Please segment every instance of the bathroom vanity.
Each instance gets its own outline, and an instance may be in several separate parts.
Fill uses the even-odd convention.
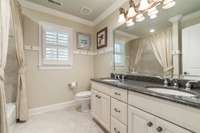
[[[199,46],[200,38],[199,39],[200,29],[199,8],[197,5],[192,2],[186,6],[191,10],[186,11],[183,8],[182,2],[176,1],[177,3],[176,10],[170,10],[168,14],[163,10],[161,10],[159,17],[153,20],[147,18],[141,23],[135,23],[135,25],[129,26],[124,23],[115,29],[113,29],[113,68],[112,72],[116,74],[110,79],[92,79],[92,115],[109,133],[200,133],[200,84],[196,87],[192,86],[198,82],[200,78]],[[161,77],[169,78],[165,83]],[[119,79],[120,74],[122,81],[112,79],[118,79]],[[121,75],[126,75],[125,81]],[[197,89],[189,90],[193,87]]]
[[[196,95],[196,97],[177,96],[167,95],[152,91],[148,90],[148,86],[152,86],[156,87],[163,86],[160,84],[150,82],[140,81],[125,81],[121,82],[113,80],[97,79],[92,79],[92,89],[91,110],[93,118],[101,124],[108,132],[113,133],[200,133],[200,99],[198,96],[199,92],[189,92],[187,93]]]

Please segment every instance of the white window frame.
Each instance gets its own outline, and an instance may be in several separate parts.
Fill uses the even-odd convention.
[[[73,33],[73,29],[68,27],[58,25],[50,23],[44,22],[40,22],[39,25],[39,68],[42,69],[67,69],[72,68],[73,60],[73,35],[74,37]],[[44,39],[43,41],[44,37],[43,39],[44,31],[43,33],[44,28],[49,28],[54,30],[58,30],[63,32],[67,32],[68,33],[70,37],[69,40],[69,44],[68,48],[69,52],[69,60],[66,64],[66,61],[65,63],[61,61],[49,61],[49,62],[45,60],[44,59],[44,45],[43,43]]]
[[[116,40],[115,45],[120,44],[120,45],[124,45],[123,48],[124,46],[124,51],[120,53],[122,54],[119,53],[116,53],[116,49],[115,48],[115,52],[114,56],[119,55],[121,55],[122,59],[122,63],[118,64],[120,63],[116,63],[116,59],[115,58],[117,57],[114,57],[115,60],[114,61],[116,66],[121,67],[127,66],[126,65],[126,61],[125,48],[125,44],[124,43],[126,42],[121,41],[117,41]]]

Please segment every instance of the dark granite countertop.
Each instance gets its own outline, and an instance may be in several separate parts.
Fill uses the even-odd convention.
[[[91,79],[92,81],[101,83],[109,85],[120,88],[125,89],[129,91],[137,92],[140,93],[151,96],[162,99],[174,102],[188,106],[200,109],[200,89],[195,89],[191,91],[186,91],[182,88],[176,89],[174,90],[179,90],[184,92],[188,92],[195,95],[194,97],[189,97],[177,96],[164,94],[158,93],[155,92],[147,89],[149,87],[165,87],[161,84],[150,82],[141,81],[135,80],[126,80],[122,82],[108,81],[104,81],[105,78],[100,78],[98,79]],[[175,89],[173,88],[167,88],[170,89]]]

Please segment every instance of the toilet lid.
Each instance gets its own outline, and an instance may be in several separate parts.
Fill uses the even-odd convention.
[[[91,91],[82,91],[78,93],[77,92],[76,97],[89,97],[93,94],[92,93]]]

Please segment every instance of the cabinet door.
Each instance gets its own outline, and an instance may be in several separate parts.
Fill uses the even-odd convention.
[[[108,96],[97,91],[93,90],[92,90],[91,107],[91,111],[92,115],[106,130],[110,131],[110,116],[111,118],[110,109],[110,96]]]
[[[156,132],[159,133],[193,133],[189,131],[178,126],[171,123],[158,118],[156,118]]]
[[[100,111],[101,102],[100,98],[98,97],[100,97],[97,91],[93,90],[92,90],[91,105],[91,110],[92,116],[98,120],[100,119],[100,117],[101,111],[100,113],[101,109]]]
[[[142,111],[136,108],[129,106],[128,109],[128,133],[153,133],[154,131],[155,120],[154,116],[153,116]]]
[[[116,119],[112,117],[111,118],[111,133],[127,133],[127,126],[123,124]]]
[[[100,118],[102,122],[102,124],[109,132],[110,130],[110,119],[111,115],[110,111],[111,113],[110,109],[110,105],[111,107],[110,102],[110,96],[105,95],[101,93],[99,93],[101,102],[100,103],[100,109],[99,107],[100,113]]]

